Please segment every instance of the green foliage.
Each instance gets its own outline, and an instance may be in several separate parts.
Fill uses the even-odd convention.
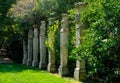
[[[69,9],[73,8],[75,3],[79,1],[82,1],[80,0],[35,0],[35,5],[34,10],[38,16],[39,14],[41,18],[50,17],[56,16],[54,17],[60,18],[62,13],[66,13]]]
[[[48,25],[49,29],[48,27],[47,34],[46,45],[50,51],[51,50],[54,54],[55,52],[56,62],[56,66],[59,66],[60,60],[60,24],[58,20],[56,21],[55,21],[50,25]]]
[[[69,30],[69,48],[68,46],[69,50],[69,55],[73,56],[71,55],[71,51],[75,48],[75,33],[76,31],[74,18],[75,16],[75,9],[72,9],[68,11],[69,13],[69,28],[68,26]]]
[[[12,19],[8,16],[8,12],[9,8],[13,5],[12,4],[16,2],[16,0],[11,0],[7,1],[1,0],[0,3],[0,42],[1,40],[0,45],[2,44],[2,47],[8,39],[10,37],[14,34],[14,28],[13,23],[13,19]]]
[[[44,17],[55,16],[53,15],[57,12],[55,12],[57,9],[58,5],[56,0],[35,0],[35,4],[34,11],[39,14],[36,15],[40,14],[41,18]]]
[[[7,25],[11,24],[10,19],[7,15],[8,13],[9,8],[11,8],[12,4],[16,3],[16,0],[8,0],[10,1],[1,0],[0,3],[0,28],[3,28],[1,27]]]
[[[36,19],[32,10],[34,5],[33,1],[31,0],[18,0],[15,5],[14,3],[11,8],[10,7],[8,15],[12,18],[13,18],[15,23],[18,24],[18,28],[17,26],[15,30],[25,38],[27,32],[29,27],[30,26],[34,24],[34,19]]]
[[[55,49],[55,42],[56,36],[56,32],[58,28],[58,24],[59,22],[57,20],[56,22],[50,25],[49,24],[49,28],[47,33],[48,39],[47,37],[46,43],[47,47],[52,51],[56,50]]]
[[[73,76],[75,67],[76,67],[76,60],[73,55],[72,52],[72,50],[76,48],[75,45],[75,33],[76,31],[74,18],[75,14],[76,13],[74,8],[69,10],[68,9],[69,17],[69,27],[68,25],[69,30],[69,34],[68,39],[69,39],[68,50],[68,56],[69,54],[68,62],[68,66],[70,73],[71,76]]]
[[[77,52],[73,53],[77,56],[81,55],[80,56],[79,59],[81,59],[84,57],[86,57],[88,62],[87,64],[88,64],[87,70],[90,76],[95,77],[93,76],[103,79],[103,82],[107,83],[114,82],[120,82],[119,77],[120,77],[120,73],[116,73],[114,72],[120,71],[120,51],[119,53],[120,45],[120,18],[120,4],[119,0],[87,0],[85,1],[89,3],[85,9],[82,14],[83,14],[82,19],[83,23],[85,23],[86,24],[88,28],[87,30],[87,34],[86,38],[83,43],[83,44],[78,47],[75,51]]]
[[[10,43],[14,42],[14,41],[17,41],[21,39],[23,34],[24,34],[24,30],[26,32],[26,27],[28,24],[27,24],[28,22],[26,22],[26,20],[23,19],[26,19],[26,17],[28,18],[25,13],[27,13],[28,14],[28,12],[25,12],[28,11],[28,10],[31,11],[31,10],[30,10],[29,9],[27,10],[26,7],[27,6],[27,7],[30,8],[30,7],[28,7],[28,4],[25,6],[24,4],[27,4],[23,2],[26,2],[26,1],[24,1],[21,3],[21,0],[17,1],[16,0],[9,0],[9,1],[6,1],[6,0],[4,1],[4,0],[2,0],[0,1],[0,41],[3,41],[0,43],[2,46],[9,46]],[[30,4],[29,5],[30,6]],[[25,10],[26,9],[26,11]],[[19,3],[18,3],[19,2]],[[25,8],[25,9],[24,8]],[[30,14],[30,13],[29,13]],[[26,16],[26,17],[25,17]],[[26,24],[25,23],[26,23]],[[26,35],[25,35],[26,36]]]
[[[13,15],[11,13],[11,9],[13,9],[13,4],[15,4],[18,2],[15,0],[1,0],[0,3],[0,49],[3,48],[5,48],[7,51],[7,55],[9,56],[14,60],[16,61],[14,62],[20,62],[22,58],[22,47],[21,43],[22,35],[21,37],[22,32],[20,28],[21,28],[20,25],[20,23],[16,23],[14,20]],[[15,15],[15,12],[14,13]]]
[[[32,10],[34,5],[34,4],[32,0],[17,0],[16,4],[12,5],[12,8],[9,9],[9,13],[10,17],[14,18],[16,22],[17,21],[21,23],[23,23],[21,21],[25,22],[23,21],[26,20],[28,21],[30,17],[31,19],[33,12]]]

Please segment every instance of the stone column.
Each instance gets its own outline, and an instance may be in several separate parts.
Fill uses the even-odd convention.
[[[33,59],[32,66],[34,67],[38,67],[38,29],[37,25],[33,25],[34,31],[33,46]]]
[[[83,25],[81,21],[80,23],[80,13],[84,6],[85,5],[84,2],[80,2],[76,4],[75,3],[76,9],[76,15],[75,19],[76,23],[76,46],[77,48],[80,44],[80,31],[82,27],[83,29]],[[81,79],[82,80],[86,78],[86,73],[85,64],[85,60],[82,60],[81,63],[78,59],[76,62],[76,67],[74,73],[74,77],[76,80],[80,80]]]
[[[40,69],[44,69],[47,68],[46,57],[46,51],[45,38],[45,33],[46,29],[45,25],[45,21],[41,21],[40,32],[40,37],[39,35],[40,39],[40,60],[39,67]]]
[[[32,27],[29,28],[28,37],[28,55],[27,64],[28,66],[32,66],[32,61],[33,49],[33,32]]]
[[[49,52],[48,58],[49,62],[48,60],[48,65],[47,70],[52,73],[55,73],[56,72],[55,65],[55,51],[54,50],[50,50],[48,47],[48,54]],[[54,18],[49,18],[49,26],[51,26],[53,24]],[[52,41],[50,37],[48,40],[48,43]]]
[[[28,51],[27,50],[27,43],[25,39],[23,41],[23,64],[27,64]]]
[[[67,66],[68,62],[68,14],[62,14],[61,28],[62,26],[60,33],[60,65],[58,71],[59,75],[63,76],[68,75],[68,70]]]

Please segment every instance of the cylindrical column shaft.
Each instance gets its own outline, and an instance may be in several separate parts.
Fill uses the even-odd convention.
[[[45,38],[45,33],[46,29],[45,25],[45,21],[41,21],[40,32],[40,37],[39,35],[40,39],[40,60],[39,67],[40,69],[44,69],[47,68],[46,57],[46,51]]]
[[[23,64],[27,64],[28,52],[27,47],[27,43],[25,39],[23,41]]]
[[[33,28],[34,28],[34,32],[33,45],[33,59],[32,66],[34,67],[38,67],[38,29],[37,25],[34,25]]]
[[[68,70],[67,66],[68,62],[68,15],[66,14],[62,14],[61,28],[62,26],[60,33],[60,64],[58,72],[59,72],[59,75],[63,76],[68,74]]]
[[[32,66],[32,61],[33,49],[33,31],[31,27],[30,28],[28,34],[28,55],[27,64],[28,66]]]

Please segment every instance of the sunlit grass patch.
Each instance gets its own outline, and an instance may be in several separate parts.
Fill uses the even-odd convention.
[[[83,82],[79,82],[69,78],[70,79],[66,78],[63,78],[56,74],[52,74],[47,72],[48,71],[43,71],[36,68],[29,67],[24,65],[19,64],[7,63],[5,64],[0,64],[0,83],[81,83]]]

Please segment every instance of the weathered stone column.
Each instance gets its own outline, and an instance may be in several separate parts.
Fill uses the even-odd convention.
[[[25,39],[23,41],[23,64],[27,64],[28,52],[27,47],[27,43]]]
[[[55,51],[54,50],[50,50],[48,47],[48,54],[49,52],[48,58],[49,62],[48,60],[48,65],[47,70],[52,73],[55,73],[56,72],[55,65]],[[49,18],[49,26],[51,26],[53,24],[54,18]],[[50,37],[48,40],[48,44],[49,43],[52,41]],[[54,43],[54,42],[53,41],[53,43]]]
[[[45,38],[45,33],[46,29],[45,25],[45,21],[41,21],[40,32],[40,37],[39,35],[40,39],[40,60],[39,67],[40,69],[44,69],[47,68],[46,57],[46,51]]]
[[[83,29],[83,25],[81,21],[80,23],[80,12],[83,8],[85,4],[83,3],[85,2],[80,2],[76,4],[75,3],[76,9],[76,15],[75,19],[76,23],[76,46],[77,48],[80,44],[80,31],[82,27]],[[74,77],[76,80],[80,80],[81,79],[82,80],[86,78],[86,73],[85,64],[85,60],[82,60],[81,63],[78,59],[76,62],[76,67],[74,73]]]
[[[29,28],[28,37],[28,55],[27,64],[28,66],[32,66],[32,61],[33,49],[33,32],[32,27]]]
[[[59,75],[63,76],[68,74],[68,70],[67,66],[68,62],[68,14],[62,14],[61,28],[62,26],[60,33],[60,65],[58,71]]]
[[[33,25],[34,31],[33,46],[33,59],[32,66],[34,67],[38,67],[38,26],[37,25]]]

